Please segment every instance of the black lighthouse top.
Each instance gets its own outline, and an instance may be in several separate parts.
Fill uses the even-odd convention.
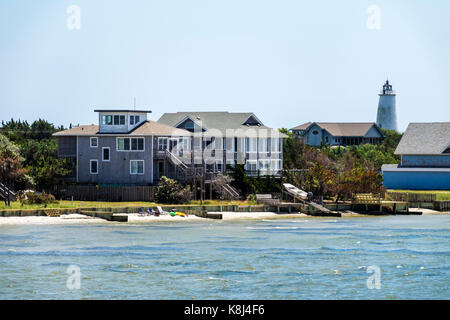
[[[392,85],[390,84],[389,83],[388,79],[385,84],[383,86],[382,94],[384,95],[388,95],[393,94]]]

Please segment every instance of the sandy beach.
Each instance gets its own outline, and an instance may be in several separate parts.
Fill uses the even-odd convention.
[[[121,222],[110,222],[103,219],[91,217],[79,214],[69,214],[58,217],[36,216],[10,217],[0,217],[0,225],[21,225],[25,224],[40,225],[63,224],[119,223]],[[321,218],[306,215],[302,213],[280,214],[272,212],[209,212],[212,213],[218,213],[222,214],[222,221],[243,220],[281,219],[308,218]],[[128,223],[147,223],[170,222],[192,222],[205,221],[210,219],[203,218],[193,215],[185,217],[165,215],[157,216],[142,216],[139,214],[128,214]],[[433,210],[418,208],[411,208],[410,211],[422,212],[422,215],[436,215],[449,214],[449,212],[441,212]],[[348,211],[342,213],[342,218],[355,217],[369,217],[366,215]]]

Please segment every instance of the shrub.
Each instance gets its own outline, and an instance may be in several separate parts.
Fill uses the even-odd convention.
[[[192,193],[189,187],[182,188],[184,187],[174,180],[163,176],[161,179],[155,192],[155,201],[159,203],[176,204],[188,202],[192,197]]]
[[[55,198],[52,194],[40,193],[41,194],[35,193],[28,193],[27,195],[27,199],[24,199],[23,202],[25,204],[51,204],[58,203]]]

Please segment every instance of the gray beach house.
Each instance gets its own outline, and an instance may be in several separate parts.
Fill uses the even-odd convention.
[[[237,162],[244,164],[248,175],[269,174],[278,175],[282,167],[282,139],[286,136],[273,129],[267,127],[252,113],[205,112],[201,113],[166,113],[156,122],[148,119],[147,115],[152,111],[138,110],[116,110],[106,109],[94,111],[98,113],[98,125],[85,125],[72,128],[54,134],[58,141],[58,157],[73,158],[76,163],[76,172],[72,180],[80,184],[117,185],[156,185],[163,175],[182,181],[199,174],[224,172],[227,164],[233,165]]]
[[[347,123],[345,122],[308,122],[291,129],[293,136],[303,140],[304,143],[312,146],[329,145],[340,145],[344,146],[348,145],[371,144],[377,144],[383,142],[384,136],[381,130],[376,123],[372,122]]]

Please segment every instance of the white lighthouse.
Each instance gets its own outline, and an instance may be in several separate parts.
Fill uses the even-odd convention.
[[[398,131],[397,124],[396,103],[395,96],[396,96],[388,79],[383,86],[383,88],[380,94],[377,116],[377,120],[376,122],[378,126],[384,129],[389,129],[393,130]]]

